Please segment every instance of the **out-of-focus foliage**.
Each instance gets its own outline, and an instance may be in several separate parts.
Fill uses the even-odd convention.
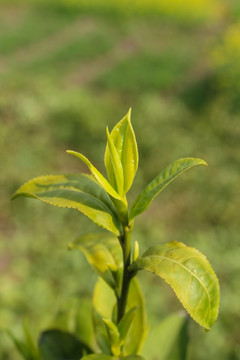
[[[137,193],[156,175],[156,169],[162,168],[176,158],[194,156],[206,159],[210,167],[199,177],[198,170],[173,184],[171,192],[165,191],[160,202],[156,202],[146,213],[144,220],[136,218],[136,237],[142,249],[160,242],[181,241],[206,253],[220,280],[222,300],[219,320],[207,335],[192,324],[190,334],[192,349],[190,358],[198,360],[209,358],[224,360],[240,359],[239,337],[240,291],[239,284],[240,266],[239,181],[240,135],[239,48],[237,39],[239,31],[240,9],[238,1],[158,1],[161,11],[155,11],[151,2],[142,1],[138,11],[128,7],[125,2],[96,2],[80,7],[73,1],[20,1],[0,1],[0,194],[0,277],[1,285],[0,308],[0,358],[4,360],[19,359],[3,329],[8,328],[21,337],[21,326],[24,316],[28,317],[33,336],[46,326],[63,301],[72,296],[88,296],[95,280],[79,252],[66,252],[67,243],[79,235],[97,230],[90,222],[73,210],[56,209],[27,200],[10,203],[11,194],[28,179],[42,174],[87,171],[85,165],[64,153],[63,149],[70,148],[87,154],[98,169],[103,170],[102,158],[106,139],[103,135],[106,126],[112,127],[129,107],[133,106],[132,119],[138,140],[141,161],[140,172],[134,180]],[[150,315],[148,321],[156,325],[170,311],[180,308],[172,293],[155,279],[142,275]],[[152,297],[149,288],[156,282],[157,297]],[[130,192],[129,199],[134,199],[136,194]]]

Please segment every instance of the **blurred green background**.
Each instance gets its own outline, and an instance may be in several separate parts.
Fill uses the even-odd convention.
[[[60,0],[36,1],[0,1],[0,273],[0,359],[5,360],[20,360],[4,330],[10,327],[17,336],[21,336],[22,321],[27,316],[34,336],[47,325],[62,302],[72,296],[90,296],[96,278],[80,253],[67,251],[67,243],[81,234],[99,229],[77,211],[54,208],[31,199],[20,199],[10,203],[11,194],[24,182],[39,175],[81,172],[87,172],[85,165],[64,152],[68,148],[82,152],[99,168],[103,170],[103,157],[106,139],[105,129],[108,124],[110,130],[132,106],[132,121],[139,145],[140,165],[134,188],[129,195],[130,203],[143,187],[161,169],[175,159],[187,156],[200,157],[208,162],[209,168],[197,168],[184,175],[166,189],[153,203],[145,214],[135,220],[135,237],[140,243],[141,252],[150,245],[176,240],[198,248],[207,255],[220,280],[221,292],[221,306],[219,319],[210,332],[206,333],[191,321],[190,328],[190,359],[199,360],[211,359],[230,360],[240,359],[240,247],[239,242],[240,224],[239,213],[240,191],[239,183],[240,155],[240,6],[239,0],[197,0],[192,2],[182,0],[88,1]],[[149,324],[159,321],[171,312],[182,308],[167,285],[151,276],[141,274],[149,316]]]

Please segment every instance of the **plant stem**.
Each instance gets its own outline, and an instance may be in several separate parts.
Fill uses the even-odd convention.
[[[118,322],[120,321],[124,314],[126,305],[130,282],[131,282],[131,277],[128,268],[130,266],[131,262],[131,231],[133,230],[128,227],[130,226],[126,226],[125,228],[124,226],[124,232],[122,236],[119,237],[122,248],[123,254],[123,272],[122,287],[120,297],[119,297],[117,302],[118,310]]]

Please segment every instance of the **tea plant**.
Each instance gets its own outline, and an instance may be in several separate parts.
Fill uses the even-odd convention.
[[[28,329],[24,325],[25,341],[20,341],[11,335],[18,349],[26,360],[61,360],[65,359],[78,360],[108,360],[167,359],[170,355],[177,359],[186,359],[186,317],[176,314],[172,315],[166,319],[147,337],[148,330],[143,297],[136,275],[141,269],[150,272],[166,281],[172,288],[185,309],[196,322],[206,329],[210,329],[216,320],[219,307],[219,287],[217,278],[205,256],[195,249],[175,241],[151,247],[140,257],[138,242],[131,244],[131,236],[134,226],[134,219],[148,208],[152,201],[168,184],[185,171],[197,165],[207,165],[205,161],[197,158],[184,158],[173,162],[158,174],[140,193],[129,208],[126,195],[132,185],[138,166],[138,150],[134,132],[130,122],[130,112],[109,132],[107,127],[107,142],[104,160],[108,178],[104,177],[85,156],[75,151],[66,151],[84,161],[92,175],[85,174],[41,176],[29,181],[17,190],[13,198],[21,196],[35,198],[55,206],[75,209],[86,215],[95,223],[107,231],[81,236],[68,246],[72,249],[80,249],[99,277],[94,290],[92,309],[80,299],[69,303],[60,311],[53,327],[41,333],[37,346],[33,341]],[[142,352],[142,345],[146,339],[146,344]]]

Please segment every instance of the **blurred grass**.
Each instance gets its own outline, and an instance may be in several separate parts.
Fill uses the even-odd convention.
[[[67,297],[90,295],[95,279],[81,254],[66,251],[67,243],[80,234],[98,230],[88,219],[74,211],[52,208],[31,200],[10,201],[11,194],[24,182],[38,175],[86,171],[84,164],[64,153],[67,148],[78,150],[87,155],[102,170],[106,124],[111,128],[133,106],[132,120],[139,146],[140,156],[140,169],[135,181],[135,189],[129,195],[130,202],[147,182],[163,167],[177,158],[188,156],[203,157],[210,166],[205,169],[195,169],[172,185],[156,199],[145,215],[136,219],[136,237],[140,242],[142,251],[151,244],[173,240],[177,240],[198,248],[207,255],[220,279],[222,298],[219,320],[208,335],[192,323],[191,328],[192,347],[190,359],[203,360],[207,357],[222,360],[240,359],[239,336],[239,277],[240,273],[239,220],[239,160],[240,156],[239,91],[239,6],[237,1],[197,1],[193,3],[180,1],[133,1],[129,7],[126,2],[100,1],[82,2],[53,0],[46,2],[42,1],[0,2],[0,200],[0,278],[1,284],[0,307],[0,358],[4,360],[20,359],[3,331],[7,327],[20,334],[23,317],[28,315],[34,334],[48,324],[58,305]],[[147,299],[150,323],[163,318],[165,314],[181,307],[166,285],[152,277],[141,274]]]

